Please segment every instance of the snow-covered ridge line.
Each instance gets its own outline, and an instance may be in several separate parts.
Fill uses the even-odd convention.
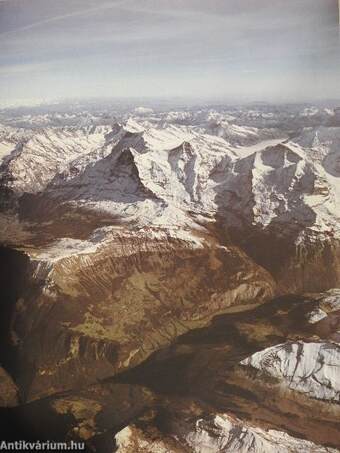
[[[139,227],[157,225],[172,227],[195,228],[195,217],[210,218],[222,215],[227,226],[238,228],[245,226],[269,230],[285,224],[297,243],[309,237],[340,238],[340,174],[338,148],[340,141],[340,128],[323,126],[304,129],[288,139],[282,132],[275,129],[259,129],[230,124],[224,118],[213,119],[208,115],[205,123],[201,121],[200,126],[187,124],[156,123],[146,118],[131,117],[124,125],[51,128],[40,129],[33,133],[22,143],[21,133],[12,132],[1,134],[0,151],[6,159],[1,168],[3,184],[19,196],[23,193],[39,194],[53,203],[110,215],[135,223]],[[11,150],[16,140],[23,148],[12,157]]]

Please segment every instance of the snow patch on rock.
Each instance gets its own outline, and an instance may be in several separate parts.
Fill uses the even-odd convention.
[[[195,430],[189,433],[185,439],[190,448],[196,453],[209,453],[230,452],[247,453],[251,452],[258,453],[288,453],[313,452],[318,453],[327,452],[331,452],[335,453],[337,450],[320,446],[305,440],[292,437],[286,433],[274,430],[270,430],[266,431],[257,427],[248,424],[238,419],[226,414],[221,414],[203,419],[199,419],[196,423]]]
[[[241,366],[251,368],[256,370],[265,376],[270,376],[276,379],[282,386],[300,393],[312,398],[334,402],[340,402],[340,345],[334,343],[316,342],[306,343],[302,341],[290,342],[277,345],[256,353],[241,362]]]

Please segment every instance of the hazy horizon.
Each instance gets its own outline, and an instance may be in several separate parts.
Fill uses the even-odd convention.
[[[101,109],[114,106],[118,108],[131,109],[138,107],[145,107],[157,110],[162,109],[175,108],[180,109],[224,107],[236,108],[239,106],[264,105],[269,106],[289,105],[296,106],[302,105],[311,106],[322,106],[332,108],[340,107],[340,97],[312,99],[298,99],[294,100],[286,99],[275,99],[269,100],[257,99],[223,98],[210,98],[186,97],[182,96],[174,97],[118,97],[72,97],[49,99],[19,99],[8,103],[0,102],[0,110],[10,110],[22,109],[33,112],[34,110],[48,111],[55,108],[58,111],[68,110],[76,107]]]
[[[340,98],[340,57],[338,7],[338,0],[245,0],[241,2],[234,0],[213,0],[208,3],[202,0],[118,0],[114,1],[68,0],[0,0],[0,32],[2,47],[0,59],[0,105],[50,102],[54,100],[104,98],[149,98],[165,100],[176,98],[231,102],[304,102]]]

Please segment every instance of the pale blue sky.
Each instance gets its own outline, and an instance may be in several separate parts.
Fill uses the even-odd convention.
[[[0,103],[29,99],[49,99],[73,97],[123,97],[148,96],[165,98],[176,96],[201,99],[262,100],[302,100],[326,98],[340,98],[340,73],[339,32],[336,0],[96,0],[0,0]]]

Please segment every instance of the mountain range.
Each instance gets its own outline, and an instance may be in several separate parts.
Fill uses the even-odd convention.
[[[340,125],[331,107],[304,106],[255,106],[205,107],[170,110],[137,107],[129,111],[39,112],[0,111],[0,198],[2,318],[0,358],[0,412],[20,424],[23,437],[85,440],[89,451],[148,452],[340,452],[339,418],[340,382]]]

